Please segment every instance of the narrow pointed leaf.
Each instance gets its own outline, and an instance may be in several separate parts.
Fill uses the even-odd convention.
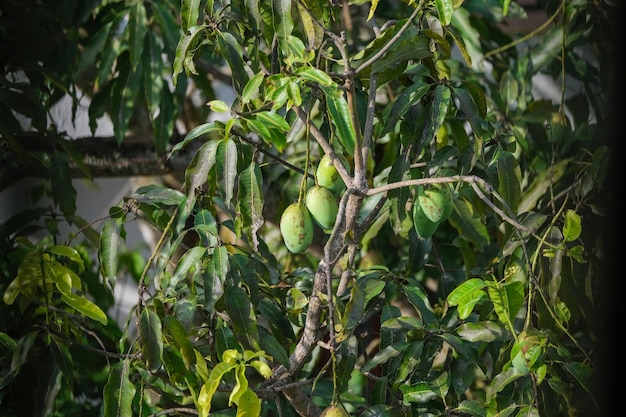
[[[141,346],[143,357],[146,362],[148,369],[154,371],[158,370],[162,364],[163,345],[162,326],[161,320],[156,312],[148,308],[144,308],[141,314],[139,322],[139,332],[141,339]]]
[[[352,122],[351,113],[347,102],[340,89],[321,86],[321,87],[325,94],[327,108],[330,114],[331,119],[336,128],[338,137],[348,154],[353,155],[356,143],[356,133],[355,128]]]
[[[137,68],[142,56],[144,47],[144,43],[148,27],[146,10],[143,2],[137,2],[130,8],[129,21],[129,51],[131,66],[133,70]]]
[[[245,343],[254,350],[260,350],[258,329],[257,328],[255,315],[251,308],[247,293],[243,288],[232,286],[227,286],[224,291],[224,298],[227,312],[232,322],[234,333],[245,340],[239,340]]]
[[[230,206],[231,205],[234,193],[235,182],[237,174],[237,169],[238,151],[235,142],[229,137],[219,142],[217,149],[216,162],[216,166],[218,174],[218,180],[221,190],[224,194],[224,200],[226,204]]]
[[[502,198],[506,201],[507,205],[512,209],[515,214],[521,198],[521,187],[519,179],[520,175],[520,168],[517,160],[514,155],[508,152],[502,152],[497,162],[498,186],[498,192]]]
[[[190,249],[182,255],[170,279],[169,288],[173,291],[178,283],[185,278],[192,268],[196,268],[199,266],[199,262],[206,253],[206,247],[197,246]]]
[[[100,245],[98,253],[101,269],[101,273],[110,286],[113,287],[117,277],[118,271],[120,245],[122,244],[121,231],[122,224],[120,219],[110,218],[105,222],[100,235]]]
[[[132,403],[135,395],[136,389],[129,378],[130,360],[125,360],[114,365],[110,373],[106,384],[104,390],[103,413],[104,417],[133,417]]]
[[[248,168],[241,172],[239,179],[239,204],[243,222],[252,240],[254,249],[257,250],[259,243],[257,232],[264,223],[263,212],[264,200],[262,190],[262,174],[260,168],[252,161]]]
[[[189,28],[197,24],[198,19],[199,15],[200,4],[200,0],[183,0],[181,4],[181,9],[180,13],[181,19],[181,27],[183,32],[187,32]]]

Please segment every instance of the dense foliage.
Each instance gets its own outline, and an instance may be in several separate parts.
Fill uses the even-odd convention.
[[[1,188],[14,183],[17,172],[43,178],[36,194],[49,196],[54,204],[25,208],[0,226],[0,406],[5,416],[154,416],[158,415],[241,416],[319,416],[329,405],[359,416],[569,416],[601,413],[602,339],[605,333],[607,275],[606,216],[613,199],[608,185],[611,141],[616,5],[607,0],[539,1],[548,21],[528,34],[511,27],[514,18],[526,19],[526,11],[514,0],[388,0],[74,1],[4,0],[0,10],[0,40],[4,74],[0,86]],[[182,154],[191,156],[179,176],[180,186],[149,183],[122,199],[102,224],[77,216],[72,175],[91,176],[82,151],[47,117],[52,106],[68,94],[77,106],[87,96],[92,130],[101,116],[111,117],[119,147],[141,132],[163,164]],[[108,317],[117,280],[126,273],[137,282],[137,300],[125,324]],[[127,223],[144,221],[156,231],[156,247],[147,259],[125,246]],[[555,101],[534,90],[538,77],[556,82],[563,92]],[[236,99],[228,103],[216,97],[216,83],[229,85]]]

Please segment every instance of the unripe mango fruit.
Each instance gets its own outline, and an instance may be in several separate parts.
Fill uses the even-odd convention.
[[[329,154],[324,154],[319,163],[316,170],[316,176],[318,185],[328,188],[336,195],[345,189],[345,185]],[[338,157],[344,167],[348,168],[348,160],[342,155],[338,155]]]
[[[279,228],[285,244],[288,250],[293,253],[300,253],[307,249],[310,245],[313,239],[313,223],[309,212],[303,203],[291,203],[284,211],[281,216]]]
[[[426,217],[433,222],[439,223],[448,219],[452,212],[454,205],[454,199],[452,190],[447,183],[440,183],[417,187],[417,202]]]
[[[429,219],[425,214],[421,206],[418,202],[414,202],[413,209],[413,221],[414,227],[418,235],[423,238],[427,238],[432,236],[435,232],[439,226],[439,222],[435,222]]]
[[[332,405],[324,409],[320,415],[320,417],[349,417],[349,415],[346,410],[342,407],[337,405]]]
[[[308,190],[305,199],[305,204],[311,215],[316,222],[322,229],[327,230],[332,229],[335,223],[338,211],[338,203],[333,193],[330,189],[320,185],[315,185]]]

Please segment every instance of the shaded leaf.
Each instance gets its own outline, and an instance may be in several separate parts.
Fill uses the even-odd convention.
[[[162,361],[163,347],[162,324],[160,318],[156,312],[148,308],[144,308],[140,315],[139,326],[139,334],[141,338],[141,348],[143,357],[149,370],[156,371],[161,367]]]
[[[110,373],[106,384],[104,388],[103,403],[103,413],[104,417],[133,417],[132,403],[135,395],[136,389],[134,385],[129,379],[130,367],[130,360],[124,360],[113,366]]]

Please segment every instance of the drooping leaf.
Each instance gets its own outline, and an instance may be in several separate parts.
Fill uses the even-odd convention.
[[[239,179],[239,205],[243,222],[251,237],[254,249],[257,250],[259,243],[257,232],[264,223],[263,212],[264,200],[262,188],[262,181],[263,179],[261,171],[257,164],[253,161],[245,170],[241,172]]]
[[[219,362],[211,371],[209,377],[202,387],[198,395],[197,401],[199,416],[202,417],[208,417],[211,407],[211,401],[224,375],[235,367],[225,362]]]
[[[143,2],[137,2],[130,8],[129,21],[129,51],[131,66],[133,70],[136,70],[142,56],[145,43],[146,35],[148,31],[147,16],[146,10]]]
[[[145,100],[148,111],[151,117],[155,115],[160,107],[160,104],[164,82],[162,74],[162,67],[160,60],[163,48],[162,40],[152,31],[148,31],[145,36],[145,43],[142,56],[143,80],[143,91],[145,95]]]
[[[231,205],[234,193],[235,181],[238,173],[237,169],[238,153],[237,146],[232,138],[228,137],[220,141],[217,146],[216,155],[216,168],[218,175],[218,183],[224,196],[224,202],[229,206]]]
[[[292,12],[291,8],[292,8],[291,0],[272,0],[273,18],[273,27],[277,36],[281,39],[286,39],[291,33],[294,26],[291,14]]]
[[[240,287],[231,285],[224,288],[224,299],[227,313],[232,321],[235,334],[242,338],[240,341],[244,343],[254,350],[260,350],[259,339],[259,335],[254,312],[251,308],[249,299],[246,291]]]
[[[106,384],[104,388],[103,409],[103,413],[104,417],[133,417],[132,403],[136,392],[136,388],[129,378],[130,372],[130,360],[127,359],[115,364],[111,370]]]
[[[200,5],[200,0],[183,0],[181,4],[181,9],[180,13],[181,19],[181,29],[186,33],[189,28],[197,24],[199,15]]]
[[[508,152],[502,152],[497,161],[498,187],[498,192],[513,212],[516,213],[521,196],[521,189],[520,180],[521,174],[519,164],[514,155]]]
[[[69,216],[73,215],[76,210],[76,191],[72,183],[72,177],[69,166],[68,158],[66,154],[61,152],[54,152],[52,156],[50,170],[50,175],[52,194],[54,201],[58,204],[61,211],[64,215]]]
[[[356,143],[356,134],[355,127],[352,122],[351,112],[344,96],[339,89],[330,87],[320,86],[325,94],[327,108],[329,112],[331,121],[335,125],[338,138],[348,154],[353,155]]]
[[[121,233],[122,223],[120,219],[110,218],[104,224],[100,236],[100,245],[98,253],[101,269],[100,271],[104,279],[112,289],[118,276],[119,254],[120,246],[122,242]]]
[[[238,93],[242,93],[249,79],[248,71],[246,71],[247,65],[243,60],[244,54],[241,44],[230,32],[220,32],[217,37],[220,54],[227,62],[233,75],[234,87]]]
[[[445,26],[449,25],[451,22],[453,10],[452,0],[435,0],[435,4],[439,17],[439,19],[442,25]]]
[[[140,315],[139,326],[139,334],[141,338],[141,348],[143,357],[149,370],[154,371],[158,370],[162,366],[163,345],[162,324],[159,315],[153,310],[149,308],[144,308]]]
[[[120,63],[119,74],[113,82],[111,93],[111,118],[113,122],[115,138],[118,144],[122,143],[129,127],[129,122],[135,111],[138,95],[141,85],[141,78],[143,70],[140,61],[137,68],[133,69],[128,61]]]
[[[198,41],[199,36],[201,35],[206,28],[206,25],[194,25],[187,29],[184,36],[180,38],[177,44],[175,58],[173,65],[173,81],[175,86],[177,83],[178,77],[183,71],[198,75],[198,73],[193,62],[195,47]]]

